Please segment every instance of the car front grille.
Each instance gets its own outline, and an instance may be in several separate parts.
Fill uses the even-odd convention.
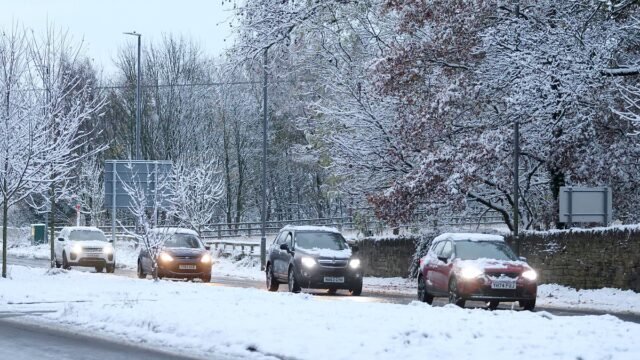
[[[499,278],[500,277],[517,278],[521,275],[520,274],[519,272],[512,272],[496,271],[492,271],[490,272],[486,272],[486,275],[493,277]]]
[[[318,259],[318,263],[322,266],[326,267],[339,268],[343,268],[347,266],[348,262],[348,260],[342,259]]]
[[[197,260],[198,258],[198,256],[174,256],[175,259],[182,260]]]
[[[101,253],[103,252],[103,248],[99,247],[84,247],[83,250],[84,253]]]

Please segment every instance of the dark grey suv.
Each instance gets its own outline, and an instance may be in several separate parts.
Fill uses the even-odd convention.
[[[301,288],[318,289],[328,289],[330,294],[342,289],[347,290],[353,295],[358,296],[362,291],[362,271],[360,261],[354,254],[358,251],[356,246],[349,246],[338,230],[325,227],[297,226],[287,226],[281,230],[267,251],[266,276],[266,284],[269,291],[277,291],[280,283],[286,283],[290,292],[299,292]]]

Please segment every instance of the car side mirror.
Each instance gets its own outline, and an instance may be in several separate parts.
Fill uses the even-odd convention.
[[[446,257],[438,256],[438,259],[446,264],[447,262],[448,264],[448,257]]]
[[[211,246],[210,245],[206,245],[204,246],[207,251],[210,251],[211,250]]]
[[[520,256],[519,259],[520,261],[527,262],[527,258],[522,256]]]
[[[290,250],[288,244],[284,243],[285,244],[281,244],[279,248],[282,250],[288,251]]]
[[[352,245],[351,247],[352,253],[355,253],[359,251],[359,247],[356,245]]]
[[[60,242],[64,242],[64,238],[59,237],[57,240]]]

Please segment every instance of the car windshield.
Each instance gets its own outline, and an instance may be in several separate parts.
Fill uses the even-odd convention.
[[[101,231],[97,230],[72,230],[69,235],[69,239],[75,241],[85,241],[94,240],[103,241],[107,241],[106,237]]]
[[[341,234],[329,232],[296,232],[296,245],[301,248],[308,249],[318,248],[319,249],[342,250],[348,249],[348,246]]]
[[[186,234],[176,233],[167,238],[164,243],[164,247],[173,248],[200,248],[201,244],[197,236],[190,234]]]
[[[455,245],[456,253],[456,257],[463,260],[474,260],[482,258],[511,261],[518,260],[516,256],[506,243],[495,241],[472,241],[456,241]]]

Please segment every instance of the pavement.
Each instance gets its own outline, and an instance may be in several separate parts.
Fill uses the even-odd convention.
[[[159,360],[180,359],[189,360],[194,358],[122,343],[102,338],[84,335],[31,322],[25,316],[38,316],[37,312],[22,313],[18,312],[0,312],[0,359],[23,360],[44,360],[77,359],[116,360],[139,359],[155,359]],[[207,359],[218,359],[213,354]],[[220,357],[220,359],[228,359],[228,357]]]

